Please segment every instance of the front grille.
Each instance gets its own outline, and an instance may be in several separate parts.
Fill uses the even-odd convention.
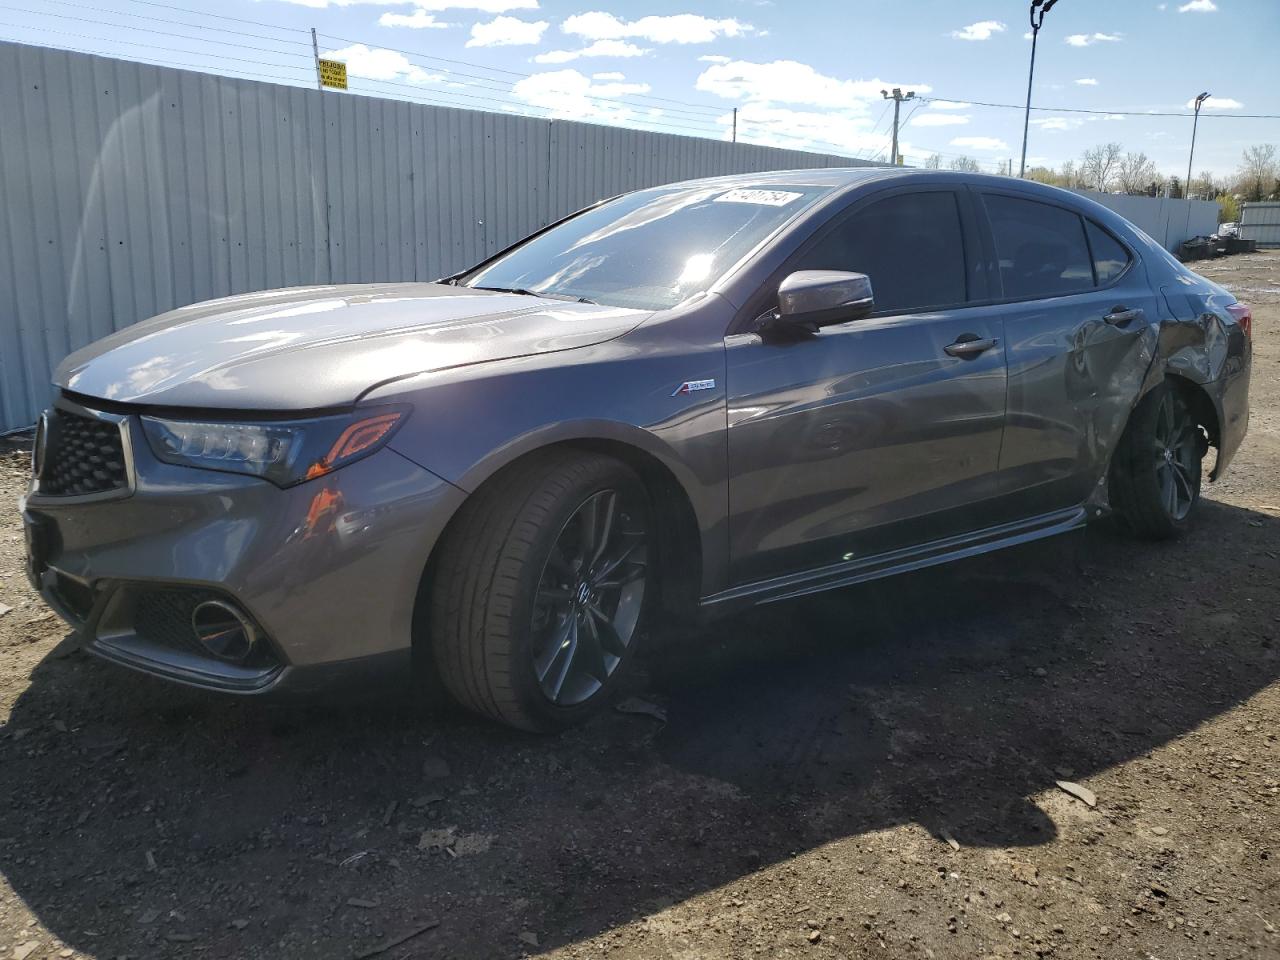
[[[101,420],[56,408],[49,418],[40,458],[39,493],[50,496],[75,496],[103,493],[126,488],[128,483],[123,442],[119,426],[116,422]]]

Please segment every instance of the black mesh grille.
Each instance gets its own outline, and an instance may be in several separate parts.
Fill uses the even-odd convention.
[[[103,493],[127,487],[127,477],[122,438],[118,424],[55,409],[49,423],[48,434],[45,440],[39,490],[42,495],[67,496]]]
[[[135,628],[138,635],[152,642],[177,649],[186,649],[198,653],[204,653],[191,625],[191,615],[196,605],[202,601],[216,599],[218,595],[201,591],[159,590],[144,590],[138,595],[135,611]]]

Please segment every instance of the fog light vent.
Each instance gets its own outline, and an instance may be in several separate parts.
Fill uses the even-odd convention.
[[[244,662],[254,650],[258,642],[257,630],[247,617],[231,604],[217,599],[198,603],[192,612],[191,623],[197,639],[203,648],[220,659],[235,662]]]

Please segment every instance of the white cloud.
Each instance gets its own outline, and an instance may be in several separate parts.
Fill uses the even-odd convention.
[[[413,29],[434,29],[451,27],[451,24],[438,21],[433,14],[427,13],[424,9],[418,8],[410,14],[401,14],[388,12],[381,15],[377,21],[379,25],[387,27],[405,27]]]
[[[971,118],[967,116],[945,113],[931,113],[920,114],[911,121],[911,126],[930,127],[937,127],[969,124]]]
[[[1189,0],[1191,1],[1178,7],[1178,13],[1195,12],[1213,12],[1218,9],[1213,0]]]
[[[962,110],[970,108],[972,104],[965,102],[955,102],[947,101],[933,100],[929,103],[932,110]]]
[[[513,86],[513,93],[527,104],[543,109],[556,118],[598,120],[615,123],[662,116],[660,109],[605,102],[597,98],[613,98],[649,92],[650,86],[643,83],[595,83],[588,77],[573,68],[536,74],[522,79]]]
[[[363,44],[355,44],[348,47],[323,53],[323,58],[346,62],[349,76],[374,80],[395,81],[405,81],[416,84],[427,84],[439,82],[446,78],[440,74],[434,74],[412,63],[402,54],[394,50],[370,48]]]
[[[1000,151],[1008,150],[1008,144],[1004,141],[997,138],[984,136],[968,136],[955,138],[950,141],[950,145],[958,147],[977,150]]]
[[[730,62],[731,58],[723,55],[705,55],[698,57],[698,62],[719,63],[726,63]]]
[[[874,133],[872,117],[851,112],[836,112],[824,110],[796,110],[760,102],[746,103],[739,110],[739,139],[755,144],[868,157],[880,154],[888,155],[890,140],[887,132]],[[718,121],[724,129],[724,138],[728,139],[733,115],[726,113]],[[913,148],[905,139],[899,146],[904,154]]]
[[[953,38],[970,41],[984,41],[989,39],[996,33],[1004,32],[1007,28],[1005,24],[999,21],[991,20],[986,20],[973,23],[959,30],[955,30],[950,34]]]
[[[602,72],[592,74],[592,80],[597,81],[621,81],[625,79],[625,75],[620,72]]]
[[[1232,98],[1222,98],[1210,96],[1202,105],[1202,109],[1207,110],[1236,110],[1244,108],[1244,104]],[[1194,98],[1185,104],[1186,108],[1194,110],[1195,104]]]
[[[1039,117],[1031,119],[1031,123],[1047,131],[1060,131],[1078,128],[1084,124],[1084,120],[1074,117]]]
[[[780,60],[767,63],[740,61],[711,65],[696,79],[696,89],[735,101],[779,102],[824,107],[838,110],[853,107],[865,111],[867,101],[882,99],[880,90],[897,86],[923,94],[933,89],[925,84],[890,83],[879,80],[843,80],[821,74],[809,65],[789,60]]]
[[[526,22],[510,16],[499,16],[487,23],[477,23],[472,26],[470,39],[466,43],[466,47],[525,45],[538,44],[549,24],[545,21]]]
[[[1106,121],[1122,121],[1126,118],[1122,115],[1118,114],[1108,114],[1102,118]]]
[[[1075,85],[1088,86],[1098,86],[1098,80],[1093,78],[1081,78],[1074,81]]]
[[[563,32],[590,40],[618,40],[634,38],[660,44],[673,43],[682,44],[710,42],[720,37],[736,37],[754,32],[754,27],[731,18],[717,20],[693,14],[682,14],[667,16],[646,16],[634,21],[624,21],[610,13],[594,11],[568,17],[560,26]]]
[[[580,58],[589,57],[610,57],[627,58],[643,56],[650,52],[647,48],[641,48],[627,41],[613,40],[600,40],[582,49],[569,51],[565,50],[554,50],[536,55],[533,59],[536,63],[557,64],[567,63]]]
[[[1092,34],[1076,34],[1070,35],[1065,38],[1065,42],[1069,45],[1077,47],[1085,47],[1098,42],[1118,42],[1122,37],[1118,34],[1109,34],[1096,32]]]

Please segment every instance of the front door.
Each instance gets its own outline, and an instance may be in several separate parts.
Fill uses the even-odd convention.
[[[1006,373],[1002,330],[987,308],[966,305],[980,296],[981,272],[974,270],[973,222],[962,214],[966,200],[951,189],[914,189],[878,195],[856,205],[817,234],[782,270],[831,269],[867,273],[872,283],[877,309],[869,318],[822,328],[810,337],[784,342],[741,333],[726,338],[731,576],[736,585],[873,556],[891,549],[983,527],[993,494],[1005,411]]]

